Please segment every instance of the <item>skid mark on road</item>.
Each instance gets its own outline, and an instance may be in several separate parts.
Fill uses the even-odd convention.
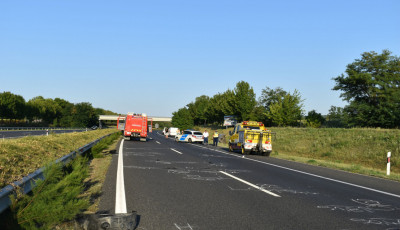
[[[352,199],[350,200],[358,205],[331,205],[317,206],[317,208],[326,209],[328,209],[332,211],[341,211],[357,213],[361,213],[368,212],[366,213],[383,212],[388,212],[400,210],[400,207],[395,207],[391,205],[383,204],[382,204],[378,201],[371,200],[365,199]]]
[[[184,176],[183,179],[193,180],[204,181],[214,181],[225,180],[229,178],[220,177],[222,176],[211,177],[207,177],[199,175],[194,175],[188,174]]]
[[[154,167],[137,166],[124,166],[124,168],[139,169],[147,170],[146,169],[148,170],[153,169],[158,169]]]
[[[151,157],[165,155],[164,153],[154,152],[127,152],[125,153],[124,154],[124,158],[125,156],[128,157],[132,156],[145,157]]]
[[[350,213],[354,215],[359,214],[363,214],[365,213],[370,214],[379,213],[380,217],[358,218],[351,218],[350,221],[357,222],[367,225],[381,226],[388,230],[400,229],[400,218],[386,218],[382,217],[383,213],[387,214],[392,212],[397,217],[400,210],[400,207],[396,207],[389,204],[384,204],[379,201],[372,200],[366,199],[351,199],[354,205],[329,205],[317,206],[317,208],[322,209],[327,209],[331,211],[338,211]]]
[[[263,184],[255,184],[259,187],[272,192],[281,193],[301,194],[304,195],[317,195],[320,193],[305,191],[301,191],[288,188],[283,188],[277,185]],[[235,191],[252,191],[256,190],[256,189],[252,187],[242,188],[234,188],[230,186],[228,186],[230,190]]]
[[[390,228],[386,228],[386,230],[396,230],[400,229],[400,219],[384,218],[379,217],[377,218],[365,218],[367,219],[361,218],[351,218],[350,220],[355,222],[359,222],[363,224],[367,224],[378,225],[389,227]]]
[[[193,227],[188,223],[185,225],[183,225],[181,226],[175,223],[174,222],[174,226],[179,230],[193,230]]]

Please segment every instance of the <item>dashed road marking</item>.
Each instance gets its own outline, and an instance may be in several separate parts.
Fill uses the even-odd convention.
[[[247,181],[244,180],[230,174],[223,171],[218,171],[221,173],[234,179],[239,181],[243,183],[259,190],[270,195],[277,197],[281,197],[281,196],[264,189]]]
[[[171,150],[176,152],[180,154],[184,154],[172,148],[170,148]]]
[[[256,162],[263,164],[268,165],[279,168],[295,172],[323,179],[351,186],[367,190],[394,197],[400,198],[400,195],[395,194],[376,189],[355,184],[335,179],[318,175],[316,174],[306,172],[299,170],[294,169],[278,165],[262,161],[250,158],[242,158],[242,155],[237,155],[229,153],[228,152],[214,149],[210,149],[205,147],[197,146],[198,147],[211,150],[228,155],[244,159],[251,161]]]

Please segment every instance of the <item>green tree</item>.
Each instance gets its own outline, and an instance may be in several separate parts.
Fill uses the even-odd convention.
[[[61,108],[57,102],[56,103],[53,99],[47,98],[49,99],[45,99],[41,96],[38,96],[28,101],[28,102],[30,109],[31,116],[35,118],[40,119],[47,124],[51,124],[56,123],[56,118],[60,115],[61,111]]]
[[[72,112],[73,116],[72,126],[75,127],[90,127],[96,125],[98,122],[98,117],[95,112],[95,110],[92,106],[91,103],[86,102],[76,103],[75,105]]]
[[[59,106],[61,109],[59,114],[58,112],[57,120],[58,126],[63,127],[72,127],[73,116],[74,104],[69,102],[66,100],[58,98],[55,98],[54,100]]]
[[[95,108],[95,113],[97,116],[102,115],[118,115],[118,114],[109,110],[107,110],[100,108]]]
[[[224,113],[222,109],[222,106],[224,98],[223,94],[219,93],[210,98],[207,108],[205,112],[205,116],[206,116],[208,122],[222,124],[224,115]]]
[[[206,106],[205,115],[206,119],[211,123],[215,123],[221,125],[223,122],[225,114],[226,115],[236,115],[238,114],[237,110],[236,99],[234,91],[230,90],[228,90],[223,93],[219,93],[215,95],[211,98],[210,99],[207,108]]]
[[[325,118],[321,115],[323,114],[318,113],[314,110],[310,111],[309,110],[307,117],[306,115],[307,126],[312,127],[318,128],[322,126],[320,125],[323,125],[325,121]]]
[[[259,104],[255,106],[249,117],[249,120],[257,121],[262,122],[266,125],[271,125],[271,124],[267,118],[266,114],[267,112],[266,108],[260,104]]]
[[[200,125],[205,124],[207,120],[206,111],[209,104],[210,99],[208,96],[204,95],[201,96],[196,98],[194,103],[192,102],[187,105],[188,108],[193,118],[195,126],[196,125]]]
[[[384,49],[381,54],[374,52],[366,52],[361,55],[361,59],[357,59],[352,63],[347,66],[345,73],[333,79],[336,83],[333,89],[342,91],[340,97],[350,104],[343,109],[348,119],[347,121],[350,126],[385,127],[389,128],[398,127],[400,123],[400,58],[396,56],[392,56],[390,51]]]
[[[14,94],[10,92],[2,92],[4,93],[0,93],[0,118],[4,118],[12,120],[13,119],[21,119],[25,118],[25,100],[22,96]]]
[[[266,89],[262,89],[262,91],[261,95],[259,99],[259,103],[268,109],[268,108],[271,104],[279,102],[284,96],[288,94],[288,93],[281,88],[279,87],[272,89],[268,87],[264,88]]]
[[[300,93],[296,90],[291,94],[285,91],[280,88],[272,89],[267,87],[263,90],[259,101],[261,105],[265,107],[266,111],[265,115],[268,118],[266,124],[281,126],[290,126],[297,125],[299,120],[300,120],[303,112],[303,106],[301,97]]]
[[[237,115],[240,121],[247,120],[250,118],[250,115],[256,105],[256,96],[252,87],[248,83],[244,81],[241,81],[236,84],[235,90],[234,88],[235,101],[235,105],[237,106],[232,105],[233,108],[237,107],[236,108],[234,115]],[[233,115],[231,114],[225,114],[228,115]]]
[[[192,128],[194,125],[194,121],[192,116],[188,108],[185,107],[180,109],[176,112],[173,112],[172,122],[172,126],[177,127],[182,130]]]
[[[330,110],[329,110],[325,124],[329,127],[345,127],[346,121],[344,110],[343,108],[334,106],[331,106]]]

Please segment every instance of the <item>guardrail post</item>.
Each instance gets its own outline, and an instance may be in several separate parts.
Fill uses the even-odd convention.
[[[388,152],[387,155],[387,174],[389,177],[390,173],[390,162],[391,152]]]

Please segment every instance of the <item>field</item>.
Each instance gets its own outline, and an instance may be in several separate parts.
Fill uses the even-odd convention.
[[[115,129],[105,129],[93,131],[71,133],[65,134],[52,134],[48,136],[30,136],[22,138],[0,140],[0,188],[17,180],[18,180],[41,167],[85,145],[103,136],[116,131]]]
[[[273,137],[273,150],[271,157],[286,159],[310,164],[333,168],[369,175],[392,179],[400,181],[400,130],[396,129],[379,129],[357,128],[350,129],[336,128],[290,128],[272,127],[271,130],[276,133]],[[211,136],[215,129],[224,134],[229,138],[229,129],[218,129],[215,127],[195,127],[203,132],[206,128]],[[387,152],[391,152],[391,175],[386,177]],[[227,143],[221,143],[220,146],[227,147]],[[211,144],[213,138],[209,138]]]

